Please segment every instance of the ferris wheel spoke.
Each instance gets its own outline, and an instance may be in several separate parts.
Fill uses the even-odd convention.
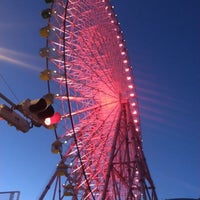
[[[91,148],[100,149],[102,150],[101,155],[104,150],[105,150],[104,146],[106,145],[99,145],[102,144],[100,143],[105,144],[106,143],[108,138],[109,138],[109,133],[105,139],[104,137],[105,137],[103,133],[100,132],[104,129],[107,130],[107,126],[110,124],[104,125],[108,122],[104,122],[110,119],[109,118],[110,115],[108,114],[107,120],[103,121],[98,121],[101,123],[96,123],[96,120],[92,119],[91,118],[91,122],[95,123],[93,126],[94,131],[88,135],[87,134],[89,130],[92,130],[92,126],[88,127],[87,126],[85,123],[83,123],[85,126],[78,129],[76,134],[79,141],[84,141],[85,145],[82,143],[79,144],[81,145],[77,147],[80,148],[80,151],[83,151],[83,148],[85,148],[87,143],[88,144],[94,143],[95,138],[99,139],[98,138],[99,133],[100,134],[102,135],[101,140],[102,138],[102,142],[101,143],[98,142],[92,147],[89,145],[88,147],[83,156],[83,159],[91,150]],[[72,161],[71,156],[75,158],[77,154],[75,143],[71,143],[71,150],[68,150],[68,151],[65,156],[67,159],[68,155]],[[98,157],[100,159],[102,155]],[[108,133],[110,130],[111,129],[108,129]],[[72,134],[70,134],[68,135],[72,136]],[[86,153],[87,150],[88,153]],[[66,135],[67,136],[68,132]]]
[[[105,88],[109,88],[108,89],[109,92],[106,93],[110,94],[110,92],[111,92],[116,95],[116,89],[115,91],[111,88],[110,87],[107,83],[100,83],[102,84],[98,86],[100,87],[95,87],[95,84],[91,81],[95,80],[94,78],[93,71],[91,71],[88,73],[88,77],[92,77],[89,79],[82,75],[80,67],[79,70],[77,67],[77,71],[74,67],[73,72],[74,76],[70,75],[67,80],[69,85],[69,87],[76,88],[77,91],[79,88],[83,88],[83,86],[88,87],[90,87],[92,89],[99,90],[105,93]],[[61,72],[64,75],[62,75],[55,77],[55,81],[56,80],[61,83],[64,84],[65,82],[64,74]],[[101,79],[98,74],[97,81],[99,78],[101,82]],[[84,70],[84,75],[85,73],[85,68]],[[68,63],[69,65],[71,64],[69,63]],[[103,74],[102,75],[103,77]],[[76,77],[78,78],[75,78]],[[77,81],[78,80],[80,81]]]
[[[85,60],[86,59],[81,58],[81,61],[78,61],[77,67],[77,71],[75,68],[73,71],[74,73],[79,72],[80,73],[78,74],[76,74],[81,76],[84,74],[80,74],[81,70],[82,72],[83,71],[85,75],[85,73],[86,69],[89,73],[88,74],[88,78],[92,78],[91,79],[87,79],[89,83],[92,80],[96,81],[95,80],[96,78],[97,84],[100,80],[102,82],[100,83],[104,85],[103,89],[104,88],[109,88],[109,90],[113,93],[114,93],[117,91],[113,89],[112,85],[110,85],[110,84],[107,80],[103,80],[102,78],[105,73],[102,73],[99,69],[98,71],[96,70],[95,69],[90,63],[89,65],[89,61]],[[82,71],[80,67],[80,66],[84,66],[81,68],[83,69]],[[79,56],[78,54],[77,56]]]
[[[113,104],[115,104],[119,101],[113,101],[115,102],[111,102],[99,105],[99,104],[87,107],[83,109],[79,109],[73,112],[67,114],[63,114],[62,117],[63,118],[70,118],[68,117],[73,116],[81,114],[86,114],[87,117],[87,112],[91,111],[90,112],[98,108],[101,108],[112,105]]]
[[[89,48],[83,48],[82,44],[81,47],[79,44],[75,44],[75,48],[76,47],[74,50],[74,44],[71,48],[73,53],[69,56],[72,57],[72,55],[74,55],[73,57],[80,57],[79,52],[81,52],[83,54],[85,50],[83,49],[87,49]],[[90,53],[92,54],[90,55],[93,55],[94,59],[93,58],[95,64],[101,67],[101,64],[103,59],[101,57],[103,56],[99,57],[101,58],[101,62],[97,60],[96,56],[94,56],[92,52],[93,51],[89,49]],[[107,72],[103,74],[105,75],[106,76],[102,76],[102,75],[102,74],[99,75],[97,74],[95,74],[99,77],[101,75],[101,76],[101,77],[107,77],[106,79],[108,80],[103,81],[106,83],[104,84],[111,83],[114,81],[110,81],[107,75]],[[85,60],[84,62],[84,66],[86,63],[86,67],[88,65],[88,60]],[[87,56],[83,56],[85,55],[81,56],[81,59],[84,59],[82,58],[86,59],[87,57]],[[69,44],[67,44],[69,47],[70,49],[71,41],[69,41]],[[82,50],[80,51],[78,51],[78,52],[75,50],[80,49]],[[97,73],[93,70],[92,73],[93,71],[93,74]],[[83,38],[83,36],[79,36],[80,39],[80,37]],[[90,70],[92,70],[92,66],[91,68],[90,66]],[[87,43],[85,42],[82,43],[86,43],[86,47],[87,45]],[[86,50],[86,55],[87,55],[87,51]],[[90,63],[91,63],[91,59],[89,62]],[[107,65],[107,63],[103,64],[106,65]],[[73,36],[76,37],[78,36]],[[102,69],[101,71],[103,71]],[[110,77],[112,77],[111,75]],[[77,48],[78,47],[80,48]]]
[[[83,163],[86,165],[87,165],[87,162],[86,161],[89,160],[89,166],[93,167],[92,166],[98,166],[98,164],[100,164],[101,155],[103,157],[103,162],[105,164],[106,162],[109,162],[104,159],[106,158],[106,155],[103,155],[103,154],[107,154],[107,152],[109,152],[109,151],[106,151],[107,149],[105,148],[105,146],[107,142],[107,146],[109,146],[110,142],[108,141],[108,138],[109,138],[109,134],[108,134],[108,137],[105,138],[104,140],[103,137],[102,137],[102,140],[100,144],[98,140],[96,140],[97,142],[95,142],[95,134],[96,134],[96,131],[93,134],[91,134],[91,136],[87,140],[85,140],[85,142],[86,144],[94,144],[91,146],[92,145],[86,146],[83,143],[81,148],[84,148],[84,150],[83,149],[80,149],[81,152],[83,150],[84,153],[84,155],[83,155]],[[95,152],[95,154],[98,157],[99,154],[99,159],[96,159],[96,163],[95,160],[92,157],[91,160],[90,159],[88,159],[90,157],[90,153],[92,149],[93,152]],[[107,128],[108,124],[106,126],[104,124],[100,124],[100,127],[103,127],[103,130],[104,128]],[[110,129],[108,129],[108,131],[111,131],[111,128]],[[79,137],[80,141],[82,137]],[[87,158],[87,160],[84,160],[84,158]],[[92,166],[91,166],[91,161],[92,161]],[[99,134],[99,132],[97,132],[97,134]],[[101,163],[102,163],[102,160],[101,160]],[[112,127],[112,125],[110,127]],[[113,124],[114,127],[114,124]]]
[[[99,123],[95,121],[97,120],[95,119],[91,119],[91,124],[92,124],[92,120],[94,124],[92,129],[92,125],[89,125],[89,127],[84,124],[86,123],[83,123],[85,126],[79,129],[77,133],[76,133],[79,140],[81,141],[83,140],[86,144],[94,144],[94,146],[93,148],[97,149],[102,149],[103,152],[104,150],[104,148],[100,148],[98,147],[102,145],[101,144],[105,144],[107,141],[109,137],[109,134],[105,136],[101,131],[105,129],[105,131],[106,129],[109,133],[111,128],[107,129],[107,126],[111,127],[113,126],[109,124],[112,122],[108,123],[107,121],[111,121],[109,119],[111,114],[111,113],[110,113],[105,121],[102,122],[100,119]],[[102,135],[101,139],[102,141],[100,144],[99,142],[96,138],[98,139],[98,135],[100,134]],[[91,147],[92,149],[91,145],[89,145],[87,149],[89,148],[88,153],[89,151],[90,153]],[[93,130],[94,128],[94,131],[90,133],[88,133],[89,130]],[[83,143],[81,148],[86,148],[85,147],[85,145]],[[84,152],[84,157],[87,156],[86,152],[85,154]],[[98,143],[95,143],[95,139],[97,142]],[[115,110],[117,109],[116,107]],[[114,123],[113,121],[112,123]],[[83,149],[79,149],[81,150]],[[75,143],[74,144],[75,146]]]
[[[85,44],[86,48],[82,48],[81,46],[81,51],[83,54],[85,50],[85,54],[87,55],[87,48],[91,55],[89,62],[93,62],[95,67],[95,65],[99,67],[97,71],[98,72],[99,70],[99,75],[96,76],[100,76],[105,78],[105,83],[110,83],[115,90],[115,85],[114,87],[113,82],[111,72],[112,71],[108,70],[108,64],[105,59],[107,52],[102,52],[102,49],[100,52],[100,48],[104,49],[103,48],[103,47],[99,45],[102,43],[97,44],[94,42],[98,40],[98,38],[101,38],[101,35],[96,35],[92,42],[93,44],[93,49],[96,49],[97,51],[98,52],[94,52],[91,47],[87,44],[88,42],[87,43],[82,35],[82,39]],[[94,31],[92,32],[96,32],[98,31]],[[87,58],[86,56],[83,58]],[[105,43],[104,44],[105,46]]]

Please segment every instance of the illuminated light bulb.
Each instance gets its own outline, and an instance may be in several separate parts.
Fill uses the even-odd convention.
[[[61,117],[60,113],[56,112],[52,117],[49,117],[45,119],[45,122],[44,120],[45,125],[49,126],[55,124],[57,124],[59,121],[60,123]]]
[[[139,128],[136,128],[136,131],[139,132]]]
[[[125,72],[129,72],[129,68],[125,68]]]
[[[121,55],[125,55],[125,52],[121,52]]]
[[[121,43],[118,45],[121,47],[124,45]]]
[[[136,177],[135,182],[139,182],[139,179],[137,178]]]
[[[117,36],[118,40],[120,37],[118,34]]]
[[[128,61],[126,60],[124,60],[123,63],[128,63]]]
[[[128,75],[127,80],[131,80],[131,77],[129,76]]]
[[[135,111],[134,109],[133,114],[136,115],[137,113],[136,109]]]
[[[45,123],[47,126],[51,125],[51,121],[50,118],[46,118],[45,121]]]
[[[138,123],[138,120],[136,119],[135,118],[134,123]]]
[[[133,87],[133,85],[128,85],[128,88],[132,89]]]
[[[130,105],[135,106],[136,106],[136,103],[134,102]]]
[[[131,93],[130,96],[133,97],[136,95],[133,93]]]
[[[114,20],[111,20],[111,23],[114,23]]]

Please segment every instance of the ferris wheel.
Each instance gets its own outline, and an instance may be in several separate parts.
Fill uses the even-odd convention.
[[[46,45],[40,49],[40,56],[46,60],[46,67],[40,76],[42,80],[46,80],[48,87],[48,93],[54,94],[54,106],[61,116],[61,121],[54,128],[56,138],[52,145],[52,152],[60,154],[61,160],[58,164],[56,170],[42,194],[40,200],[45,199],[46,195],[53,186],[53,199],[63,199],[68,196],[74,199],[104,199],[108,200],[123,199],[157,199],[153,184],[144,157],[141,141],[141,134],[139,114],[132,67],[129,58],[125,42],[116,16],[113,7],[108,0],[44,0],[47,4],[47,8],[42,11],[41,15],[46,20],[46,24],[40,31],[40,35],[46,39]]]

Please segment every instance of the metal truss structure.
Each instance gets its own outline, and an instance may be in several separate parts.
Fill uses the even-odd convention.
[[[41,36],[46,38],[46,46],[40,49],[40,55],[46,59],[46,68],[41,74],[41,79],[47,80],[48,86],[48,92],[55,94],[55,103],[56,109],[60,111],[62,115],[62,121],[57,126],[55,130],[56,139],[52,146],[52,152],[60,154],[61,159],[54,174],[41,195],[40,200],[45,199],[52,190],[53,199],[61,199],[68,197],[75,199],[123,200],[127,199],[141,200],[157,200],[155,189],[143,154],[139,114],[132,67],[130,63],[126,46],[120,27],[112,6],[108,0],[46,0],[48,8],[42,11],[42,17],[47,20],[47,25],[40,30]]]

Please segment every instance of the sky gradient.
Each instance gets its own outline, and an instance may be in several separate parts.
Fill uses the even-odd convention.
[[[141,1],[131,0],[127,1],[113,0],[120,25],[123,31],[134,73],[139,103],[144,151],[146,158],[156,189],[159,200],[182,197],[200,198],[200,158],[199,154],[200,148],[200,39],[200,0],[165,0]],[[44,60],[39,57],[39,49],[45,45],[45,41],[39,35],[39,29],[47,24],[40,16],[40,12],[47,7],[43,1],[28,1],[22,0],[11,3],[7,1],[0,1],[0,92],[17,104],[27,98],[35,99],[44,95],[47,91],[46,84],[39,80],[39,72],[43,70],[45,66]],[[54,170],[59,158],[50,152],[50,146],[54,139],[53,133],[43,128],[35,128],[24,134],[8,126],[6,122],[0,120],[0,191],[21,190],[21,200],[36,200],[44,189]],[[0,104],[4,102],[0,99]]]

